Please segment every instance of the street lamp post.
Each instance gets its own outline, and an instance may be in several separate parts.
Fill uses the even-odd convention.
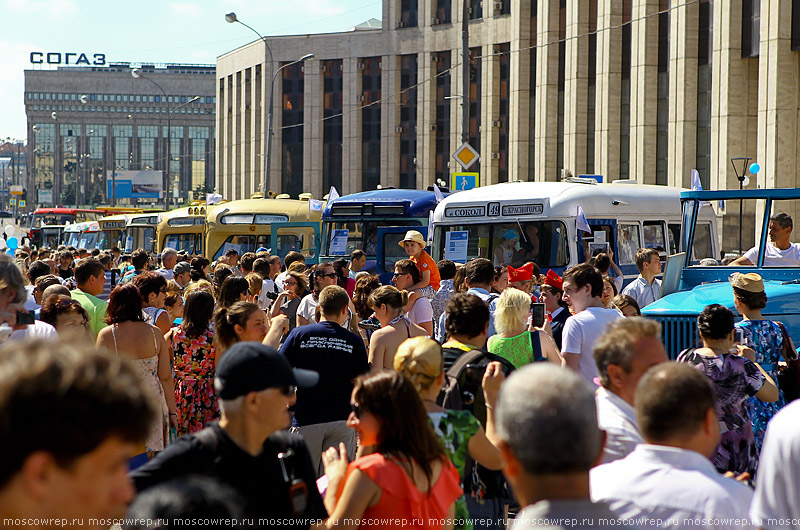
[[[730,159],[737,178],[739,182],[740,190],[742,190],[747,178],[748,168],[748,164],[751,159],[750,157],[735,157]],[[739,231],[738,250],[739,254],[743,254],[742,245],[743,219],[743,199],[740,197],[739,204],[740,202],[739,215]],[[742,162],[741,172],[736,166],[736,162]]]
[[[169,211],[169,200],[166,183],[169,178],[169,165],[171,145],[171,113],[168,113],[167,142],[167,150],[165,174],[162,178],[162,188],[164,195],[164,207],[166,211]],[[168,98],[163,88],[157,82],[143,74],[139,68],[135,68],[131,70],[131,74],[134,79],[144,78],[156,86],[161,92],[166,103]]]
[[[314,57],[314,54],[308,54],[295,61],[286,64],[275,70],[273,57],[266,38],[253,28],[245,23],[239,20],[233,11],[225,15],[225,20],[230,23],[240,23],[252,31],[264,42],[265,48],[265,63],[269,56],[270,71],[273,72],[270,87],[267,120],[267,129],[266,156],[264,174],[262,186],[262,194],[264,199],[267,198],[269,174],[271,165],[273,104],[274,100],[274,82],[277,75],[282,69],[304,61]]]

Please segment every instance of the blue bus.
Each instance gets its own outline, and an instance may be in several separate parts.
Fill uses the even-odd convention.
[[[323,238],[321,261],[331,261],[342,258],[348,258],[353,250],[360,249],[367,253],[367,263],[363,270],[380,276],[382,283],[389,284],[396,260],[407,258],[407,254],[398,244],[408,229],[415,229],[427,236],[430,213],[436,208],[437,200],[433,191],[388,188],[361,192],[344,196],[328,202],[322,214]]]

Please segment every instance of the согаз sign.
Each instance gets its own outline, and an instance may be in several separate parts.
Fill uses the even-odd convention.
[[[86,53],[62,52],[30,52],[30,61],[32,64],[71,65],[83,65],[106,66],[106,58],[105,54],[97,53],[91,55],[92,59],[91,63]]]

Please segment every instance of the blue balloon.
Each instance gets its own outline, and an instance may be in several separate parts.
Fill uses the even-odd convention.
[[[16,237],[9,237],[6,242],[8,246],[9,249],[13,251],[14,250],[18,247],[18,241]]]
[[[749,170],[751,174],[757,174],[760,170],[760,166],[758,163],[754,162],[749,166]]]
[[[5,252],[13,257],[15,253],[15,251],[10,248],[7,248],[5,251]]]

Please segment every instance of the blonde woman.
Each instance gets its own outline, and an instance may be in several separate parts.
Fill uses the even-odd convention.
[[[482,381],[487,413],[486,432],[478,420],[467,410],[446,410],[437,404],[436,399],[442,386],[444,378],[442,346],[434,340],[421,336],[405,340],[399,347],[394,358],[394,369],[405,375],[412,383],[419,394],[435,432],[441,441],[448,457],[461,475],[471,481],[471,477],[465,477],[468,456],[487,468],[497,470],[503,466],[499,448],[500,439],[496,433],[494,416],[493,412],[500,386],[505,378],[499,363],[495,362],[488,365]],[[468,521],[469,515],[466,500],[462,496],[456,503],[455,520]],[[467,529],[472,528],[472,524],[466,523],[454,528]]]
[[[560,357],[558,349],[551,335],[541,330],[528,326],[528,317],[530,312],[531,300],[530,295],[518,289],[512,288],[505,290],[498,299],[494,317],[495,330],[497,334],[488,339],[488,351],[508,360],[518,369],[532,362],[548,360],[560,364]]]

